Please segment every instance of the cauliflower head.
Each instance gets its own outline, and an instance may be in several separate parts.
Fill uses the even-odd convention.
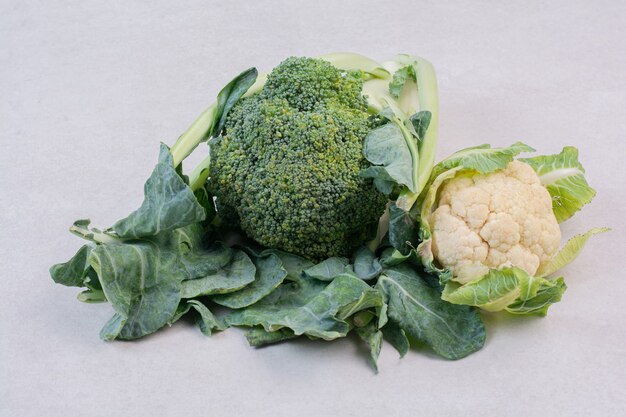
[[[451,271],[456,281],[465,283],[484,275],[488,270],[514,266],[522,269],[532,276],[542,265],[547,264],[559,248],[561,232],[552,208],[552,198],[531,166],[521,161],[512,161],[503,169],[488,174],[472,173],[458,176],[445,183],[440,191],[438,206],[431,216],[432,244],[433,254],[440,264]]]

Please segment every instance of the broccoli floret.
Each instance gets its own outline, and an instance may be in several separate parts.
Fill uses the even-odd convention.
[[[349,254],[355,247],[364,242],[385,208],[387,198],[376,190],[371,180],[359,176],[359,171],[370,166],[362,154],[362,141],[371,128],[365,99],[361,96],[362,80],[360,74],[342,72],[324,61],[308,58],[289,58],[272,71],[263,90],[257,95],[240,100],[228,115],[223,137],[212,145],[212,160],[209,181],[223,219],[232,222],[236,218],[242,230],[249,236],[265,246],[281,249],[313,259]]]

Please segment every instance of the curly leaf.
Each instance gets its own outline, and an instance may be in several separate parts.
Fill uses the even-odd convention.
[[[597,234],[606,232],[611,229],[604,227],[602,228],[594,228],[586,232],[587,233],[577,235],[571,238],[547,264],[541,266],[537,272],[537,276],[542,277],[548,276],[561,269],[570,263],[579,255],[589,238]]]
[[[73,257],[68,262],[53,265],[50,269],[50,274],[54,282],[67,286],[81,287],[86,286],[84,282],[90,268],[91,268],[88,262],[88,257],[93,249],[93,245],[88,244],[81,247]]]
[[[564,282],[563,278],[560,277],[555,280],[549,280],[539,279],[539,284],[533,297],[526,299],[518,299],[507,307],[506,311],[513,314],[522,315],[532,315],[545,316],[549,307],[553,304],[561,300],[563,294],[567,287]]]
[[[408,65],[399,69],[393,74],[393,78],[389,85],[389,91],[391,95],[395,98],[399,98],[402,91],[407,81],[411,80],[416,83],[416,73],[414,65]]]
[[[584,176],[584,169],[578,160],[578,149],[569,146],[564,148],[560,154],[540,156],[520,160],[530,165],[538,174],[542,183],[548,190],[552,198],[554,213],[559,223],[570,218],[586,204],[590,203],[596,194],[595,190],[589,186]]]
[[[451,303],[458,304],[476,306],[488,311],[500,311],[510,304],[519,297],[521,292],[520,283],[520,278],[528,280],[528,274],[524,271],[518,268],[505,268],[501,270],[492,269],[483,277],[477,280],[462,285],[456,282],[450,281],[446,284],[441,298]]]
[[[545,315],[549,306],[554,303],[559,301],[566,287],[562,279],[554,281],[535,276],[531,276],[522,269],[513,267],[499,270],[492,269],[486,275],[479,279],[462,285],[452,281],[448,282],[445,287],[442,296],[444,300],[456,304],[475,306],[488,311],[498,311],[505,310],[515,314],[532,314]]]
[[[535,150],[521,142],[517,142],[510,146],[503,148],[491,148],[491,146],[486,144],[461,150],[453,154],[436,165],[433,170],[431,180],[435,178],[447,170],[458,167],[464,169],[477,171],[481,173],[489,173],[504,168],[512,161],[514,157],[523,152],[532,152]]]

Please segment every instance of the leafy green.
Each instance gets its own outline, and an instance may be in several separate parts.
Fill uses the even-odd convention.
[[[217,97],[217,109],[215,117],[216,124],[214,128],[209,129],[209,137],[220,133],[224,127],[228,114],[233,107],[239,100],[249,89],[253,85],[257,78],[259,72],[254,68],[249,68],[241,73],[226,85],[219,93]]]
[[[491,269],[486,275],[478,280],[467,283],[462,285],[453,281],[447,282],[441,298],[451,303],[476,306],[488,311],[500,311],[516,300],[521,295],[520,280],[528,281],[529,277],[526,272],[518,268],[504,268],[500,270]]]
[[[594,189],[589,186],[584,176],[584,169],[578,160],[578,149],[570,146],[564,148],[560,154],[540,156],[520,160],[530,165],[538,174],[542,183],[548,190],[552,198],[554,213],[559,223],[563,222],[571,217],[585,205],[591,202],[596,193]]]
[[[403,185],[412,191],[416,189],[416,179],[414,175],[413,157],[406,137],[402,130],[404,127],[396,123],[388,123],[370,131],[365,138],[363,144],[363,154],[368,161],[374,165],[361,171],[360,175],[367,178],[371,178],[380,179],[388,182],[392,181],[398,184]],[[414,140],[410,138],[408,140]]]
[[[447,282],[441,298],[451,303],[475,306],[488,311],[498,311],[505,310],[511,313],[521,315],[545,315],[550,305],[559,301],[566,287],[562,278],[554,280],[547,280],[541,277],[531,276],[523,270],[514,267],[498,270],[492,269],[484,276],[477,280],[462,285],[452,281]]]
[[[245,336],[249,344],[256,347],[280,342],[298,337],[290,329],[284,328],[269,332],[260,327],[254,327],[245,332]]]
[[[215,295],[211,297],[212,301],[218,304],[235,309],[246,307],[253,304],[269,294],[280,284],[281,284],[287,275],[287,271],[283,267],[280,257],[275,254],[270,254],[266,256],[252,258],[256,269],[254,281],[249,285],[238,291],[225,294]]]
[[[204,335],[209,336],[215,331],[220,331],[226,328],[225,324],[220,320],[201,302],[197,300],[183,300],[178,307],[174,316],[168,323],[170,326],[193,308],[197,313],[197,321],[198,326]]]
[[[244,326],[262,326],[266,331],[270,332],[285,328],[291,329],[295,335],[305,334],[309,336],[330,340],[345,336],[350,329],[349,324],[337,317],[339,312],[342,308],[358,302],[366,293],[375,291],[363,281],[355,277],[343,275],[338,277],[328,284],[308,277],[303,277],[297,282],[282,285],[271,294],[250,307],[234,311],[228,314],[225,319],[229,325]]]
[[[230,293],[241,289],[254,281],[256,272],[256,267],[248,255],[242,251],[236,251],[230,263],[223,268],[214,272],[198,278],[188,279],[182,282],[181,294],[182,298],[192,298],[205,295]]]
[[[331,257],[319,263],[304,270],[304,273],[309,277],[324,281],[332,281],[337,276],[345,272],[349,272],[345,269],[349,266],[349,261],[347,258],[337,257]]]
[[[415,69],[412,65],[408,65],[399,69],[393,74],[393,78],[389,85],[389,91],[392,96],[398,99],[407,81],[412,80],[413,82],[417,82]]]
[[[563,278],[560,277],[554,280],[547,280],[541,279],[534,295],[526,299],[518,299],[507,307],[506,311],[513,314],[522,315],[532,315],[545,316],[549,307],[553,304],[561,300],[563,294],[567,287],[564,282]]]
[[[184,274],[184,269],[175,254],[169,251],[164,251],[154,242],[146,240],[128,243],[100,245],[91,252],[89,259],[90,263],[99,276],[107,299],[115,309],[119,317],[114,322],[123,324],[115,328],[119,333],[109,332],[105,335],[107,340],[116,337],[123,339],[133,339],[152,333],[167,323],[174,314],[181,298],[180,289],[180,279]]]
[[[503,148],[492,148],[488,144],[467,148],[456,152],[436,165],[432,171],[431,178],[434,179],[449,169],[460,167],[465,170],[473,170],[483,174],[493,172],[499,169],[505,168],[513,159],[517,155],[524,152],[532,152],[535,150],[522,142],[517,142],[510,146]]]
[[[378,280],[377,287],[382,291],[387,307],[388,318],[411,337],[427,344],[438,354],[449,359],[460,359],[478,350],[483,346],[485,339],[485,329],[478,312],[469,307],[450,304],[442,300],[439,292],[426,284],[415,270],[406,264],[402,264],[395,267],[386,269],[383,275]],[[401,342],[397,345],[402,346]]]
[[[363,327],[356,328],[356,332],[359,337],[367,344],[370,350],[370,355],[371,363],[377,373],[378,371],[377,361],[382,347],[383,337],[383,333],[379,330],[374,322],[370,322],[370,323]]]
[[[432,113],[429,111],[420,111],[410,116],[409,120],[417,138],[420,149],[424,141],[424,139],[432,118]]]
[[[548,276],[561,269],[570,263],[579,255],[587,241],[592,236],[609,231],[609,228],[604,227],[602,228],[593,228],[585,233],[577,235],[568,240],[566,244],[560,249],[558,253],[553,256],[549,263],[541,266],[540,267],[537,272],[537,276],[542,277]]]
[[[386,340],[397,350],[400,355],[400,357],[404,357],[408,352],[410,348],[410,344],[405,332],[399,325],[392,321],[388,321],[382,328],[383,335]]]
[[[417,246],[419,226],[418,217],[419,219],[419,213],[415,208],[408,212],[400,208],[394,203],[390,205],[389,211],[390,215],[388,236],[390,244],[396,249],[403,254],[408,254],[413,248]]]
[[[354,267],[353,265],[354,272],[358,277],[364,280],[370,280],[379,276],[382,271],[382,268],[375,254],[368,248],[364,246],[357,250],[354,255]]]
[[[91,268],[88,262],[88,257],[93,249],[93,245],[87,244],[80,248],[74,256],[67,262],[53,265],[50,269],[51,276],[54,282],[67,286],[81,287],[85,286],[85,279],[87,278],[89,269]]]
[[[115,223],[112,228],[119,237],[126,238],[136,238],[156,235],[161,232],[171,231],[191,224],[203,221],[206,216],[205,210],[198,202],[192,191],[176,171],[173,166],[172,157],[166,145],[162,144],[158,162],[144,187],[145,198],[141,206],[127,217]]]

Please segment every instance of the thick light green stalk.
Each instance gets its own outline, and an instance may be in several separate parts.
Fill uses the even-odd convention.
[[[438,139],[438,95],[437,82],[434,69],[431,63],[424,59],[419,57],[410,57],[402,55],[396,58],[401,62],[410,58],[410,64],[415,67],[419,105],[419,111],[429,111],[431,115],[430,123],[420,146],[419,159],[417,168],[419,172],[416,191],[404,190],[400,195],[396,203],[398,207],[408,212],[415,203],[428,181],[435,161],[436,147]]]
[[[189,183],[191,190],[195,191],[203,186],[209,176],[209,171],[211,158],[209,154],[204,160],[197,165],[189,175]]]
[[[89,229],[89,220],[79,220],[74,223],[70,228],[70,232],[84,239],[89,240],[96,243],[107,244],[118,243],[122,242],[122,239],[107,233],[101,231],[96,229]]]
[[[172,154],[174,167],[177,167],[186,157],[190,155],[197,146],[203,141],[207,139],[208,133],[215,123],[216,104],[214,103],[208,107],[178,139],[175,144],[171,147],[170,152]]]

